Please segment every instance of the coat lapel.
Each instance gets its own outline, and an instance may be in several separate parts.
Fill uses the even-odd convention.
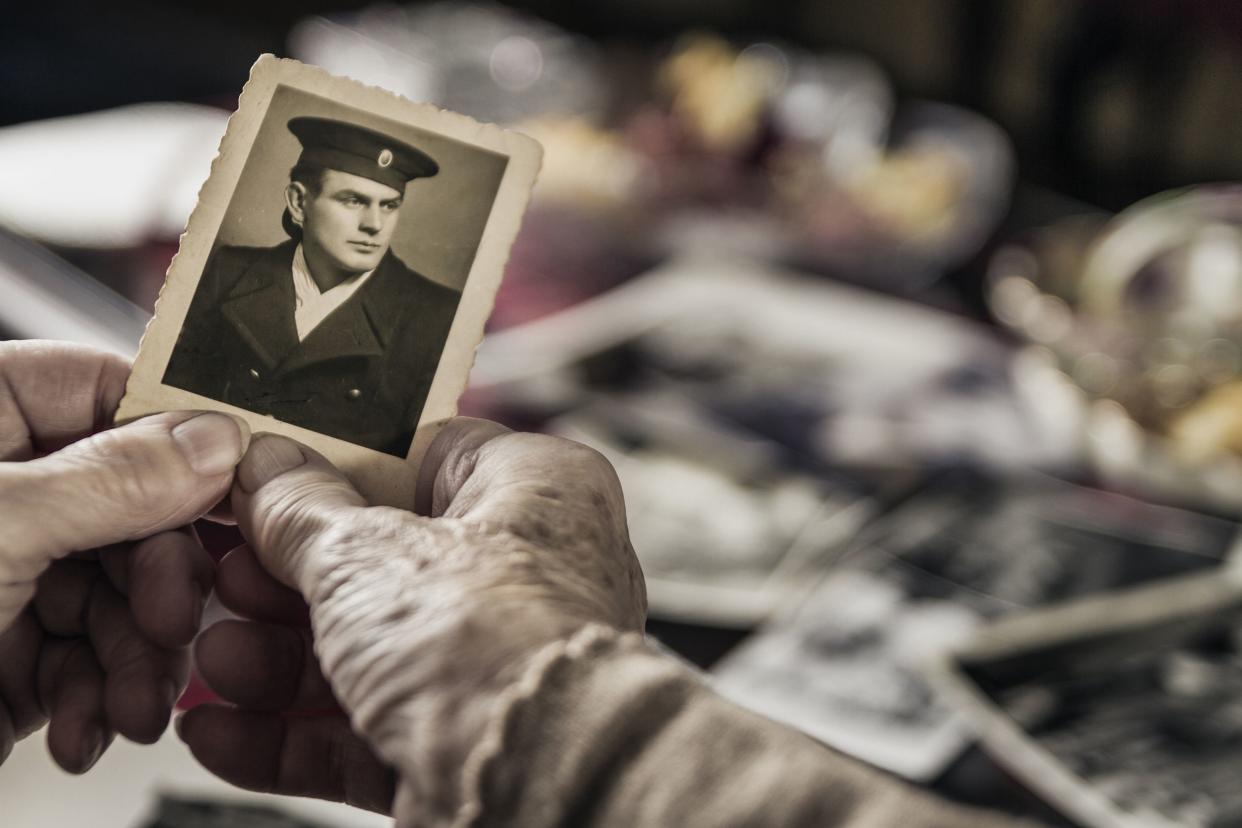
[[[288,357],[278,372],[282,374],[292,372],[326,360],[344,357],[382,357],[391,338],[391,327],[402,308],[393,306],[392,297],[401,293],[392,282],[402,277],[392,259],[393,255],[390,250],[370,278],[353,296],[324,319]]]
[[[296,244],[288,242],[263,253],[249,265],[235,284],[222,306],[222,312],[239,335],[265,364],[265,369],[272,370],[299,344],[293,314],[292,259]]]
[[[410,307],[412,282],[408,277],[408,270],[396,258],[390,249],[383,258],[372,279],[359,291],[361,302],[380,342],[385,348],[391,343],[402,320],[408,320],[412,310],[418,310]]]
[[[278,370],[279,374],[284,375],[323,361],[346,357],[381,356],[384,350],[372,327],[362,303],[356,300],[360,297],[356,294],[326,317],[290,354]],[[359,294],[370,285],[370,281],[359,290]]]

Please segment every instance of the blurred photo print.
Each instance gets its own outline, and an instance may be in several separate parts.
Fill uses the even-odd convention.
[[[930,674],[948,702],[967,718],[983,749],[1017,779],[1079,825],[1096,828],[1138,825],[1165,828],[1204,828],[1237,824],[1242,805],[1235,780],[1242,747],[1238,697],[1242,681],[1242,596],[1236,570],[1166,580],[1117,594],[1046,608],[981,626],[954,651],[938,661]]]

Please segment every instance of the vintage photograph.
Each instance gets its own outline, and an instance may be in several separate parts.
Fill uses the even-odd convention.
[[[939,698],[922,674],[923,660],[963,639],[979,622],[968,608],[942,600],[912,600],[897,584],[866,572],[845,570],[825,579],[799,606],[730,653],[714,670],[714,687],[733,702],[786,723],[839,750],[908,779],[926,782],[934,779],[963,748],[967,737],[961,717]]]
[[[1242,680],[1242,598],[1236,579],[1200,575],[1169,581],[1116,596],[1038,611],[983,627],[934,673],[938,684],[969,719],[987,751],[1000,759],[1011,773],[1080,825],[1101,828],[1141,825],[1161,828],[1236,825],[1242,810],[1236,779],[1237,762],[1242,755],[1242,720],[1237,699]]]
[[[296,63],[265,57],[256,64],[168,277],[120,413],[126,418],[169,408],[219,408],[246,418],[252,430],[284,432],[323,451],[347,469],[376,481],[371,491],[410,484],[408,466],[398,481],[380,471],[376,456],[417,459],[420,427],[426,433],[454,414],[539,162],[539,147],[533,140]],[[381,500],[401,500],[395,491]]]
[[[967,746],[971,734],[961,714],[941,698],[927,675],[928,661],[970,639],[973,630],[996,618],[1170,579],[1223,570],[1237,537],[1236,524],[1207,515],[1148,503],[1045,476],[1020,477],[953,470],[928,479],[921,490],[869,526],[820,585],[793,611],[777,617],[727,656],[715,669],[718,689],[738,703],[788,723],[845,752],[912,780],[936,779]]]

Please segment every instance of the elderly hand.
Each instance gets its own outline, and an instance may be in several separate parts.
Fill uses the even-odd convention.
[[[222,602],[255,621],[225,621],[203,633],[195,650],[200,673],[215,690],[239,707],[208,706],[189,711],[179,725],[180,734],[206,768],[245,788],[336,799],[386,812],[392,805],[394,777],[384,764],[396,767],[398,812],[414,802],[422,815],[452,815],[460,804],[462,766],[494,715],[502,693],[519,679],[541,648],[593,622],[631,631],[643,628],[646,602],[641,573],[628,540],[621,491],[610,465],[591,449],[552,437],[513,433],[494,424],[461,418],[449,424],[429,449],[420,477],[419,500],[426,517],[398,509],[369,507],[338,471],[314,452],[282,437],[258,437],[239,467],[232,507],[248,543],[222,561],[217,583]],[[296,624],[306,611],[297,593],[309,603],[310,631]],[[336,708],[337,700],[365,741],[354,735]]]
[[[212,563],[186,526],[225,496],[242,449],[242,433],[231,418],[217,414],[172,413],[155,416],[116,429],[108,428],[130,371],[124,359],[62,342],[0,342],[0,593],[0,761],[7,757],[16,741],[50,722],[48,741],[51,754],[65,771],[83,772],[97,760],[117,732],[135,741],[152,742],[162,731],[188,676],[188,646],[197,631],[203,603],[212,586]]]

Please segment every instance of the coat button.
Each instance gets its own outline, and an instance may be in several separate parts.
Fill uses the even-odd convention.
[[[360,398],[362,394],[360,389],[356,388],[352,388],[348,390],[346,396],[351,400],[356,400]]]
[[[249,374],[252,378],[256,380],[260,379],[261,373],[255,368],[249,368]]]

